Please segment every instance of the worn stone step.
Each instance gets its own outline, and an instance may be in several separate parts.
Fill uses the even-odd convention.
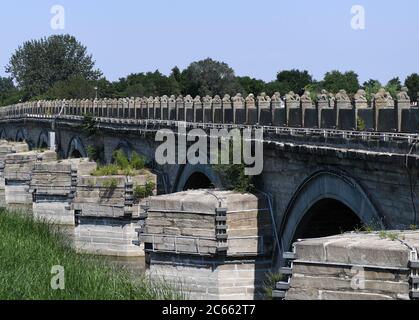
[[[285,291],[277,290],[273,290],[272,293],[272,298],[275,299],[285,299],[286,295],[286,292]]]
[[[293,273],[292,268],[287,267],[283,267],[279,269],[279,273],[285,275],[292,275]]]
[[[296,253],[292,252],[285,252],[283,255],[283,259],[288,260],[296,260]]]
[[[276,285],[276,289],[279,290],[284,290],[286,291],[290,289],[290,283],[286,282],[277,282]]]

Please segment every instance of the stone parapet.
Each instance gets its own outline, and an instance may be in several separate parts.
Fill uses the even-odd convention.
[[[390,132],[419,132],[419,108],[411,102],[405,87],[396,97],[392,97],[389,93],[382,89],[374,96],[372,101],[368,101],[366,92],[360,89],[351,99],[343,89],[334,95],[323,90],[313,102],[309,91],[305,92],[301,97],[293,92],[284,95],[285,108],[283,108],[281,93],[276,93],[271,97],[263,93],[256,97],[253,93],[243,98],[240,93],[232,97],[228,95],[209,97],[173,96],[91,100],[66,100],[27,102],[5,107],[0,110],[0,117],[4,119],[17,119],[37,115],[41,117],[72,116],[81,116],[88,114],[101,118],[106,118],[162,120],[213,123],[218,123],[245,125],[266,125],[328,129],[335,128],[347,130]]]

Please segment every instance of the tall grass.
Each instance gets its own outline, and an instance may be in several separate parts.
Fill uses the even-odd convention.
[[[147,300],[184,299],[184,295],[163,282],[157,282],[140,275],[135,277],[127,271],[117,269],[96,257],[77,254],[70,246],[69,242],[56,226],[43,222],[37,222],[32,218],[25,215],[0,209],[0,300],[94,300]],[[65,290],[52,290],[51,285],[51,280],[54,275],[50,272],[53,266],[63,266],[65,273]]]

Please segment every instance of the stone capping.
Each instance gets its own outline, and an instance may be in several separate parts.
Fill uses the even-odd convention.
[[[294,300],[307,299],[308,295],[313,299],[344,299],[349,297],[356,298],[362,296],[367,299],[405,299],[419,299],[419,291],[417,287],[419,283],[419,263],[418,256],[419,242],[418,231],[385,231],[388,236],[391,232],[395,238],[383,238],[378,232],[368,233],[346,233],[341,235],[322,238],[299,240],[293,245],[294,255],[291,268],[284,268],[292,278],[286,287],[286,283],[277,283],[278,297]],[[364,272],[364,288],[354,289],[351,281],[354,268]],[[328,292],[327,296],[321,294]]]
[[[139,232],[140,241],[151,245],[150,252],[205,256],[226,256],[230,257],[237,256],[258,256],[269,254],[272,234],[270,217],[263,215],[264,209],[258,206],[265,204],[260,197],[250,194],[241,194],[229,191],[203,190],[192,190],[190,191],[148,198],[149,209],[144,229]]]

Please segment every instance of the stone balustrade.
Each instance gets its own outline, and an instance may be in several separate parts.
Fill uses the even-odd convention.
[[[407,93],[407,89],[403,88],[401,92],[394,98],[382,88],[374,97],[370,103],[367,99],[365,91],[361,89],[352,98],[342,89],[335,95],[323,91],[313,100],[308,90],[301,96],[291,92],[282,97],[279,92],[270,97],[264,93],[256,97],[250,93],[246,98],[239,94],[233,97],[228,95],[211,97],[173,96],[134,98],[87,100],[62,100],[27,102],[1,108],[0,115],[1,119],[25,117],[29,115],[47,117],[83,116],[87,114],[100,118],[147,119],[194,122],[199,123],[223,123],[228,124],[310,128],[390,132],[419,132],[419,108],[416,103],[412,103]]]

